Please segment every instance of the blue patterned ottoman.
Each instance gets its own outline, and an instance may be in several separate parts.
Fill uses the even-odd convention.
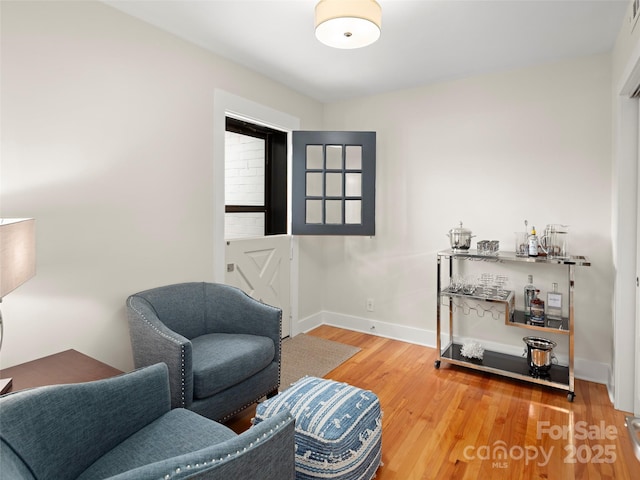
[[[350,385],[316,377],[304,377],[286,390],[258,405],[253,423],[257,424],[287,408],[296,419],[295,432],[296,454],[296,480],[318,479],[369,480],[374,477],[381,460],[381,438],[382,428],[380,404],[376,394]]]

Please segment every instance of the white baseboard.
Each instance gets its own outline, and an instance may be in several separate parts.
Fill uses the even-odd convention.
[[[302,332],[307,332],[321,325],[328,325],[378,336],[434,348],[436,348],[436,331],[411,327],[360,317],[333,312],[323,311],[299,321],[293,330],[297,333]],[[608,385],[610,377],[610,366],[606,364],[576,357],[574,361],[574,369],[575,377],[580,379]],[[491,350],[508,354],[519,355],[523,354],[524,348],[504,344],[483,342],[484,346]],[[558,360],[560,364],[567,364],[569,359],[559,356]],[[460,342],[465,339],[455,339]]]
[[[323,318],[323,314],[324,313],[320,312],[313,315],[300,320],[292,326],[292,337],[300,333],[305,333],[324,324]]]

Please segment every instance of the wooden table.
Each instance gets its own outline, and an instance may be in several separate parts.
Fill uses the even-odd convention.
[[[67,350],[62,352],[1,370],[0,371],[0,378],[13,377],[13,383],[8,392],[14,392],[23,389],[47,385],[77,383],[103,379],[124,373],[117,369],[75,350]]]

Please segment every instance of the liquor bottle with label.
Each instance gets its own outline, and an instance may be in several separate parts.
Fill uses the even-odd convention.
[[[562,317],[562,293],[558,292],[558,284],[553,282],[552,287],[552,291],[547,293],[547,318],[555,320],[560,320]]]
[[[540,291],[536,289],[534,297],[531,301],[531,312],[530,321],[532,325],[541,326],[545,326],[545,303],[538,295]]]
[[[538,255],[538,249],[539,243],[535,228],[533,225],[531,234],[529,235],[528,242],[528,255],[532,257],[537,257]]]
[[[531,313],[531,300],[534,298],[536,290],[535,286],[533,284],[533,275],[528,275],[528,284],[524,286],[524,311],[526,317],[530,317]]]

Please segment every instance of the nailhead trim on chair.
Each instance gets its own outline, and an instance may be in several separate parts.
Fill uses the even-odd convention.
[[[128,302],[128,306],[134,310],[135,310],[150,327],[163,337],[180,346],[181,350],[181,404],[184,408],[186,404],[185,397],[185,368],[184,349],[184,345],[172,336],[168,335],[157,328],[154,324],[150,322],[145,315],[131,304],[131,300],[129,298]]]
[[[282,354],[282,311],[280,308],[279,335],[279,344],[280,360],[278,363],[278,384],[276,388],[280,386],[281,376]]]
[[[259,400],[264,397],[275,389],[278,388],[279,384],[271,388],[266,392],[260,395],[254,400],[246,404],[232,412],[228,414],[219,420],[217,420],[221,423],[223,423],[242,411],[255,403]]]
[[[267,438],[267,433],[265,433],[261,436],[257,437],[255,441],[250,443],[249,446],[237,451],[233,454],[229,453],[225,457],[215,458],[208,461],[206,460],[201,463],[197,463],[193,466],[189,464],[175,467],[170,473],[165,474],[162,478],[162,480],[169,480],[176,475],[182,474],[182,469],[190,470],[193,469],[203,469],[217,463],[230,460],[252,448],[258,444],[262,440]],[[287,420],[280,423],[270,430],[269,435],[273,435],[274,431],[285,425],[292,417],[288,416]]]
[[[184,345],[181,344],[181,403],[184,408],[186,404],[185,395],[185,376],[186,378],[185,371],[185,352]]]

